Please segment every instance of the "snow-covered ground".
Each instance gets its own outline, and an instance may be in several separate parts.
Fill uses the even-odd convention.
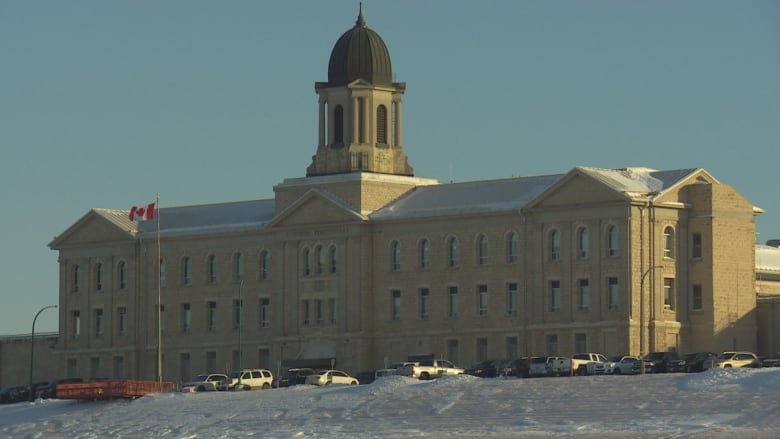
[[[247,392],[179,393],[150,395],[133,401],[96,401],[41,400],[0,406],[0,437],[31,438],[145,438],[149,437],[202,438],[260,437],[267,438],[320,437],[337,438],[481,437],[502,438],[580,437],[591,438],[634,437],[671,438],[780,438],[780,368],[766,369],[719,369],[697,374],[680,374],[519,379],[482,379],[469,376],[447,377],[432,381],[420,381],[398,376],[383,378],[369,385],[316,387],[306,386]]]

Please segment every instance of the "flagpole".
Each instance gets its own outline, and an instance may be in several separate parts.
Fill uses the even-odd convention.
[[[159,192],[156,195],[156,203],[155,207],[157,220],[156,225],[157,251],[157,265],[158,269],[157,284],[157,300],[158,304],[157,309],[158,331],[157,355],[158,363],[157,367],[158,373],[158,382],[162,384],[162,333],[161,324],[162,320],[161,311],[162,306],[161,301],[161,259],[160,236],[160,225]]]

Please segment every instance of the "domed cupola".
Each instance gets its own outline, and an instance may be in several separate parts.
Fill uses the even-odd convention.
[[[367,26],[362,13],[362,6],[361,4],[359,15],[353,28],[345,32],[337,41],[331,53],[328,69],[328,86],[339,86],[346,85],[359,78],[374,85],[392,85],[392,73],[391,62],[388,49],[381,37],[374,31]]]

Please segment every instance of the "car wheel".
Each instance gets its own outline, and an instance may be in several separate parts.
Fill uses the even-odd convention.
[[[349,384],[353,385],[357,385],[358,383],[357,381],[353,381]]]
[[[731,364],[727,364],[722,367],[726,368],[731,368],[732,366]]]
[[[205,387],[203,385],[199,385],[201,386],[198,386],[196,390],[200,392],[205,391]]]
[[[270,389],[270,384],[266,383],[264,383],[262,387],[262,389]]]
[[[616,368],[614,371],[614,374],[619,375],[621,374],[621,370],[620,368]]]
[[[587,367],[585,366],[580,366],[577,370],[577,374],[581,376],[586,376],[587,374]]]

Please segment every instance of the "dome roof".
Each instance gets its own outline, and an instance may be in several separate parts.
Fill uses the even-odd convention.
[[[392,85],[392,72],[390,56],[387,47],[379,35],[374,31],[367,27],[362,14],[362,5],[354,27],[344,33],[335,44],[330,57],[328,69],[328,86],[343,86],[357,79],[362,79],[374,85]]]

